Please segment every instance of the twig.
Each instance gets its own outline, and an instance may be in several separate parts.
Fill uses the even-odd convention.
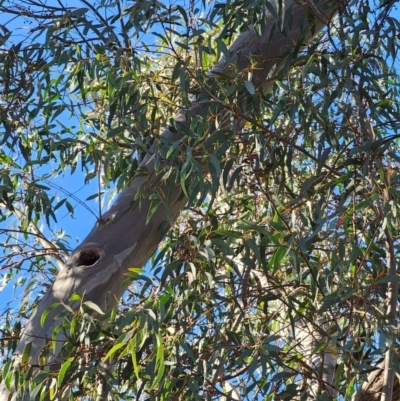
[[[31,220],[29,223],[29,227],[31,230],[36,236],[38,240],[44,248],[49,248],[55,251],[56,252],[52,253],[52,257],[55,259],[57,264],[60,269],[62,269],[65,267],[63,259],[59,256],[60,250],[60,249],[56,246],[49,240],[44,235],[38,227]],[[14,208],[13,212],[17,215],[17,217],[21,220],[25,217],[23,213],[19,210],[15,208]]]

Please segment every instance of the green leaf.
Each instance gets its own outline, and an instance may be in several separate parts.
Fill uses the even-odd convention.
[[[136,334],[129,345],[131,349],[131,353],[132,361],[133,366],[136,377],[139,381],[140,378],[140,371],[137,359],[136,348],[137,343],[136,340]]]
[[[282,380],[286,380],[289,378],[293,377],[296,374],[293,372],[288,372],[282,371],[284,372],[279,372],[272,377],[271,380],[273,382]]]
[[[74,215],[74,208],[70,203],[70,202],[66,200],[65,204],[69,213],[72,215]]]
[[[304,182],[301,188],[301,193],[303,194],[309,190],[315,183],[317,180],[318,182],[319,177],[316,176],[312,176],[312,177],[307,178]]]
[[[85,301],[83,304],[87,306],[89,308],[95,311],[96,312],[101,315],[104,315],[104,313],[98,305],[91,301]]]
[[[32,342],[30,342],[25,345],[21,358],[21,364],[24,365],[29,361],[32,347]]]
[[[46,309],[45,310],[42,314],[40,318],[40,323],[41,327],[44,327],[44,324],[46,319],[50,312],[57,308],[59,305],[60,307],[60,303],[54,303]]]
[[[87,201],[100,197],[103,193],[104,195],[104,191],[100,191],[100,192],[94,194],[86,198],[86,202]]]
[[[71,301],[69,302],[80,301],[82,300],[82,298],[81,294],[75,292],[75,293],[72,294],[69,300]]]
[[[70,366],[74,359],[73,357],[70,357],[62,364],[58,375],[57,382],[59,388],[61,388],[62,387],[65,375],[65,374]]]
[[[373,194],[367,199],[358,203],[357,204],[355,210],[359,210],[364,208],[372,204],[379,198],[379,195],[377,194]]]
[[[69,12],[69,13],[71,17],[81,17],[86,14],[89,10],[88,8],[79,8]]]
[[[385,276],[378,280],[380,281],[377,282],[382,283],[399,282],[400,282],[400,276]]]
[[[216,234],[222,236],[224,236],[236,238],[242,238],[243,234],[240,232],[229,230],[222,230],[218,229],[213,232]]]
[[[277,23],[280,19],[276,11],[276,10],[272,4],[268,1],[267,2],[266,0],[265,5],[271,15],[275,20]]]
[[[37,400],[37,396],[42,389],[43,391],[43,386],[41,382],[40,384],[33,388],[34,389],[29,393],[30,401],[35,401]]]
[[[2,369],[2,377],[3,377],[7,378],[10,374],[10,377],[12,377],[12,365],[13,361],[12,360],[8,360],[10,361],[6,362]],[[11,392],[11,390],[10,381],[5,380],[5,384],[7,389]]]
[[[320,342],[312,351],[311,355],[318,354],[318,353],[326,348],[327,344],[326,342]]]
[[[113,356],[116,352],[117,351],[122,348],[126,346],[126,344],[124,343],[117,343],[109,350],[103,359],[104,363],[106,361]]]
[[[247,81],[249,80],[244,80],[244,84],[248,92],[252,95],[256,94],[255,93],[255,89],[252,83],[253,82]]]

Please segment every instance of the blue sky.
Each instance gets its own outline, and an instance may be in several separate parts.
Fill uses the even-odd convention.
[[[92,180],[89,184],[84,184],[85,173],[78,173],[79,167],[73,176],[69,171],[61,175],[56,175],[51,179],[51,183],[60,188],[54,188],[53,192],[61,197],[65,197],[63,190],[72,195],[68,200],[75,207],[74,216],[69,215],[65,208],[61,207],[56,213],[58,223],[52,224],[52,228],[56,230],[64,230],[73,240],[69,242],[73,247],[84,239],[96,222],[96,216],[98,213],[98,204],[96,200],[86,201],[87,198],[97,192],[98,188],[96,180]],[[14,33],[11,39],[18,43],[24,38],[31,27],[25,23],[23,17],[12,17],[0,14],[0,24],[4,25]],[[17,298],[13,305],[17,305],[19,301],[18,297],[22,290],[21,287],[15,286],[17,278],[10,281],[5,287],[1,288],[1,284],[4,276],[1,271],[0,276],[0,312],[6,308],[8,303],[13,299]],[[58,120],[66,126],[70,126],[74,123],[66,113],[59,115]],[[78,0],[67,0],[63,2],[63,5],[72,7],[81,7],[84,5]],[[51,164],[45,170],[36,172],[37,176],[51,172]],[[10,222],[8,221],[0,225],[0,228],[10,228]],[[89,207],[94,213],[88,212]],[[75,126],[80,125],[77,120]]]

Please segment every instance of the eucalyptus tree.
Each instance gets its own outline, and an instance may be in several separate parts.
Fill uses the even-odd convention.
[[[162,3],[155,0],[90,2],[46,4],[31,0],[1,2],[0,71],[0,119],[2,124],[0,186],[3,285],[15,283],[21,304],[5,307],[1,328],[2,366],[0,400],[47,399],[148,400],[399,399],[396,375],[400,373],[397,352],[397,287],[399,156],[396,131],[399,125],[397,59],[399,22],[395,17],[395,2],[261,1]],[[98,201],[95,227],[75,249],[72,240],[59,224],[66,212],[73,217],[76,205],[86,206],[93,198]],[[95,189],[93,196],[81,200],[60,185],[62,175],[70,174]],[[81,217],[74,224],[83,225]]]

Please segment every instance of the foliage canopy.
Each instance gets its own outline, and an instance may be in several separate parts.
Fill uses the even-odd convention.
[[[373,365],[390,349],[395,373],[399,375],[396,260],[399,252],[400,157],[397,131],[400,123],[398,57],[400,24],[393,1],[351,1],[340,9],[327,28],[302,48],[299,43],[283,50],[278,61],[282,68],[267,78],[275,83],[269,93],[262,93],[253,81],[257,63],[244,72],[234,65],[229,76],[211,72],[221,57],[229,58],[229,44],[252,24],[259,35],[266,27],[265,9],[271,13],[277,31],[290,23],[291,15],[278,0],[275,8],[264,0],[181,2],[103,0],[96,4],[81,0],[70,6],[61,0],[51,5],[31,0],[0,2],[0,164],[1,273],[4,285],[15,285],[20,303],[4,307],[1,323],[2,380],[10,390],[28,385],[31,398],[102,399],[119,400],[210,400],[332,399],[332,384],[340,399],[350,399]],[[145,156],[151,158],[160,177],[171,179],[188,200],[187,206],[145,268],[133,265],[125,278],[133,282],[115,309],[104,312],[82,294],[75,294],[60,315],[56,332],[63,332],[67,340],[56,363],[33,374],[27,346],[18,372],[12,369],[11,357],[32,307],[37,303],[74,247],[74,241],[59,225],[66,213],[73,218],[76,205],[86,206],[99,222],[112,197],[139,177],[144,177],[132,208],[139,208],[146,195],[147,171],[138,165]],[[59,185],[61,176],[69,174],[95,189],[89,199],[80,199]],[[205,115],[193,115],[188,128],[173,119],[178,111],[213,99]],[[337,366],[332,383],[325,376],[319,358],[329,355]],[[154,190],[148,221],[170,194]],[[159,134],[166,128],[185,131],[183,138],[170,143]],[[50,341],[42,356],[53,351],[56,341]],[[97,200],[96,212],[86,204]]]

